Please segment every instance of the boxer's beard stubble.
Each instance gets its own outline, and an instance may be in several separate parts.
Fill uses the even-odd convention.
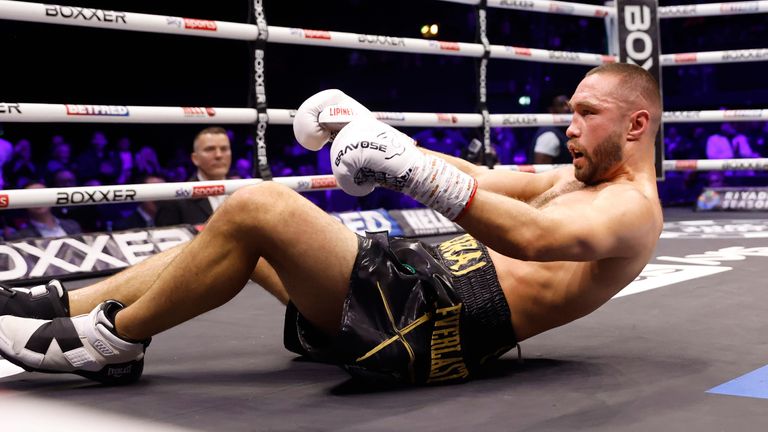
[[[585,162],[581,168],[575,168],[575,175],[576,179],[588,185],[592,185],[600,182],[609,171],[618,163],[623,159],[623,150],[620,144],[619,136],[619,132],[614,132],[602,141],[598,143],[593,152],[589,153],[582,151]],[[576,144],[577,148],[581,146]]]

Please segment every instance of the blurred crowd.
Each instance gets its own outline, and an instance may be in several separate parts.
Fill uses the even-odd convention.
[[[128,136],[110,136],[95,128],[87,145],[74,146],[63,135],[53,135],[48,142],[35,142],[23,137],[0,136],[0,185],[5,189],[88,186],[158,182],[180,182],[210,178],[200,174],[199,165],[194,158],[195,146],[180,150],[161,158],[153,145],[135,142]],[[768,122],[724,122],[726,123],[669,124],[664,127],[665,159],[719,159],[768,157]],[[3,211],[0,215],[4,239],[53,234],[41,226],[34,230],[34,221],[57,219],[67,221],[60,228],[65,233],[106,231],[137,226],[125,226],[126,221],[142,212],[148,226],[153,225],[154,204],[123,203],[118,204]],[[492,128],[492,161],[506,165],[540,163],[564,163],[564,128]],[[665,205],[692,204],[704,186],[759,185],[766,183],[764,172],[689,172],[667,172],[665,180],[658,185]],[[406,208],[418,206],[416,202],[403,195],[384,190],[378,190],[366,197],[351,197],[339,191],[321,191],[305,193],[306,197],[328,212],[380,208]],[[295,141],[270,155],[270,166],[274,177],[281,177],[326,174],[331,172],[328,146],[320,152],[307,151]],[[423,147],[477,162],[477,130],[457,128],[405,129]],[[251,139],[236,141],[233,131],[220,129],[238,150],[229,154],[224,171],[228,179],[249,178],[254,176],[252,160],[253,144]],[[538,153],[543,133],[550,135],[549,155]],[[174,223],[188,222],[173,218]],[[561,141],[557,151],[557,138]]]
[[[16,139],[0,136],[0,184],[3,189],[29,189],[47,187],[65,187],[189,181],[195,179],[198,162],[194,159],[195,148],[191,145],[185,149],[181,149],[162,161],[156,149],[150,145],[134,145],[130,137],[122,136],[111,139],[102,130],[93,130],[86,146],[78,146],[71,143],[63,135],[52,135],[48,143],[34,143],[29,139],[22,137]],[[154,220],[144,224],[125,224],[137,213],[154,207],[154,203],[147,205],[128,203],[46,208],[38,208],[26,210],[5,210],[0,213],[1,237],[8,239],[50,234],[44,231],[56,227],[56,233],[73,234],[83,232],[95,232],[149,226],[154,225]],[[251,178],[252,166],[250,157],[240,156],[231,161],[232,157],[228,152],[224,174],[220,178]],[[221,128],[222,133],[230,132]]]

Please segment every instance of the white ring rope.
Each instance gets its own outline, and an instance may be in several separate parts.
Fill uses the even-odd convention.
[[[663,169],[666,171],[768,171],[768,158],[746,158],[744,159],[718,159],[686,160],[667,160],[663,161]],[[494,169],[503,169],[523,172],[538,173],[569,165],[543,165],[496,165]]]
[[[0,19],[6,19],[133,31],[140,31],[253,41],[257,39],[259,31],[256,25],[135,13],[4,0],[0,0]],[[484,54],[483,44],[454,42],[330,31],[268,26],[267,42],[276,43],[396,52],[459,56],[479,58]],[[491,45],[491,58],[593,66],[617,61],[615,56],[602,54],[562,51],[500,45]],[[753,49],[660,55],[661,66],[677,66],[683,64],[729,63],[768,60],[768,49]],[[768,10],[768,0],[757,2],[739,2],[747,5],[757,4],[758,11]],[[535,3],[531,0],[506,2],[509,3]],[[544,3],[575,5],[562,2],[548,2]],[[723,7],[729,3],[722,3]]]
[[[615,16],[615,10],[610,7],[568,2],[545,0],[487,0],[487,7],[557,14],[591,17]],[[761,13],[768,12],[768,0],[752,1],[663,6],[658,8],[660,18],[720,16]],[[440,1],[470,5],[478,5],[481,0],[440,0]]]
[[[663,123],[711,122],[755,121],[768,120],[768,109],[744,109],[742,110],[704,110],[682,111],[671,111],[663,113]]]
[[[675,66],[695,64],[711,64],[734,63],[762,61],[768,60],[768,48],[762,48],[760,49],[749,49],[702,52],[683,53],[664,55],[660,55],[660,61],[662,66]]]
[[[190,124],[253,124],[256,120],[257,110],[249,108],[186,107],[92,105],[21,103],[0,102],[0,118],[3,122],[14,123],[137,123]],[[393,126],[408,127],[477,127],[482,125],[482,114],[471,113],[373,112],[377,118]],[[663,113],[663,122],[668,123],[743,121],[755,121],[768,120],[768,109],[748,109],[744,110],[720,110],[672,111]],[[564,126],[570,125],[571,114],[490,114],[491,127],[513,127]],[[268,109],[269,124],[292,125],[296,110],[282,109]]]
[[[140,184],[113,185],[34,189],[5,190],[0,192],[0,207],[7,209],[37,207],[54,207],[135,202],[185,199],[232,194],[237,190],[250,185],[258,184],[264,181],[260,179],[239,179],[235,180]],[[335,178],[331,175],[274,178],[273,180],[299,192],[332,189],[337,188]]]
[[[568,2],[545,0],[488,0],[486,5],[490,8],[497,8],[557,14],[591,17],[602,17],[615,15],[614,9],[610,7]],[[457,3],[477,6],[481,0],[439,0],[446,2]]]
[[[63,123],[135,123],[190,124],[255,124],[257,117],[257,109],[245,108],[181,107],[101,105],[24,103],[11,103],[5,102],[0,104],[0,118],[4,122],[40,122]],[[276,117],[281,117],[276,113]]]
[[[257,39],[259,31],[257,25],[170,16],[156,15],[79,7],[4,0],[0,0],[0,18],[5,19],[32,22],[112,29],[119,30],[172,34],[252,41]]]
[[[151,201],[187,199],[230,194],[244,187],[265,182],[260,179],[238,179],[234,180],[115,185],[57,188],[8,190],[0,191],[0,208],[7,209],[38,207],[54,207]],[[738,170],[768,171],[768,158],[748,159],[692,160],[665,160],[664,171],[713,171]],[[339,189],[333,175],[317,175],[313,176],[279,177],[272,180],[299,192]],[[496,165],[496,169],[535,173],[549,171],[566,165],[550,165]]]
[[[762,0],[758,1],[752,1],[713,3],[683,5],[659,7],[659,18],[697,17],[716,16],[742,15],[747,14],[764,13],[768,12],[768,0]]]
[[[481,58],[484,54],[483,44],[475,43],[455,42],[377,35],[361,34],[333,31],[278,27],[270,26],[268,42],[289,44],[395,52],[429,54]],[[568,64],[573,64],[594,66],[618,61],[615,56],[602,54],[551,50],[499,45],[490,45],[490,58]]]

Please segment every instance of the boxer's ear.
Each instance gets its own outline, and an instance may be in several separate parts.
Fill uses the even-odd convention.
[[[650,126],[650,113],[646,110],[639,110],[631,113],[626,137],[628,141],[639,141],[643,135],[647,132]]]

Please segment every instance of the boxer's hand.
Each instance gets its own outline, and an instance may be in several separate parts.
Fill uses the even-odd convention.
[[[374,118],[373,114],[357,101],[336,89],[322,91],[312,96],[302,103],[296,113],[293,124],[294,134],[297,140],[303,147],[315,151],[319,150],[328,142],[332,140],[337,132],[353,119],[357,117],[365,117]]]
[[[352,121],[338,133],[331,148],[331,164],[334,175],[340,187],[350,195],[361,196],[368,194],[378,185],[402,192],[453,220],[470,204],[478,185],[475,179],[439,157],[426,154],[416,148],[414,140],[392,127],[373,118],[359,118]]]

